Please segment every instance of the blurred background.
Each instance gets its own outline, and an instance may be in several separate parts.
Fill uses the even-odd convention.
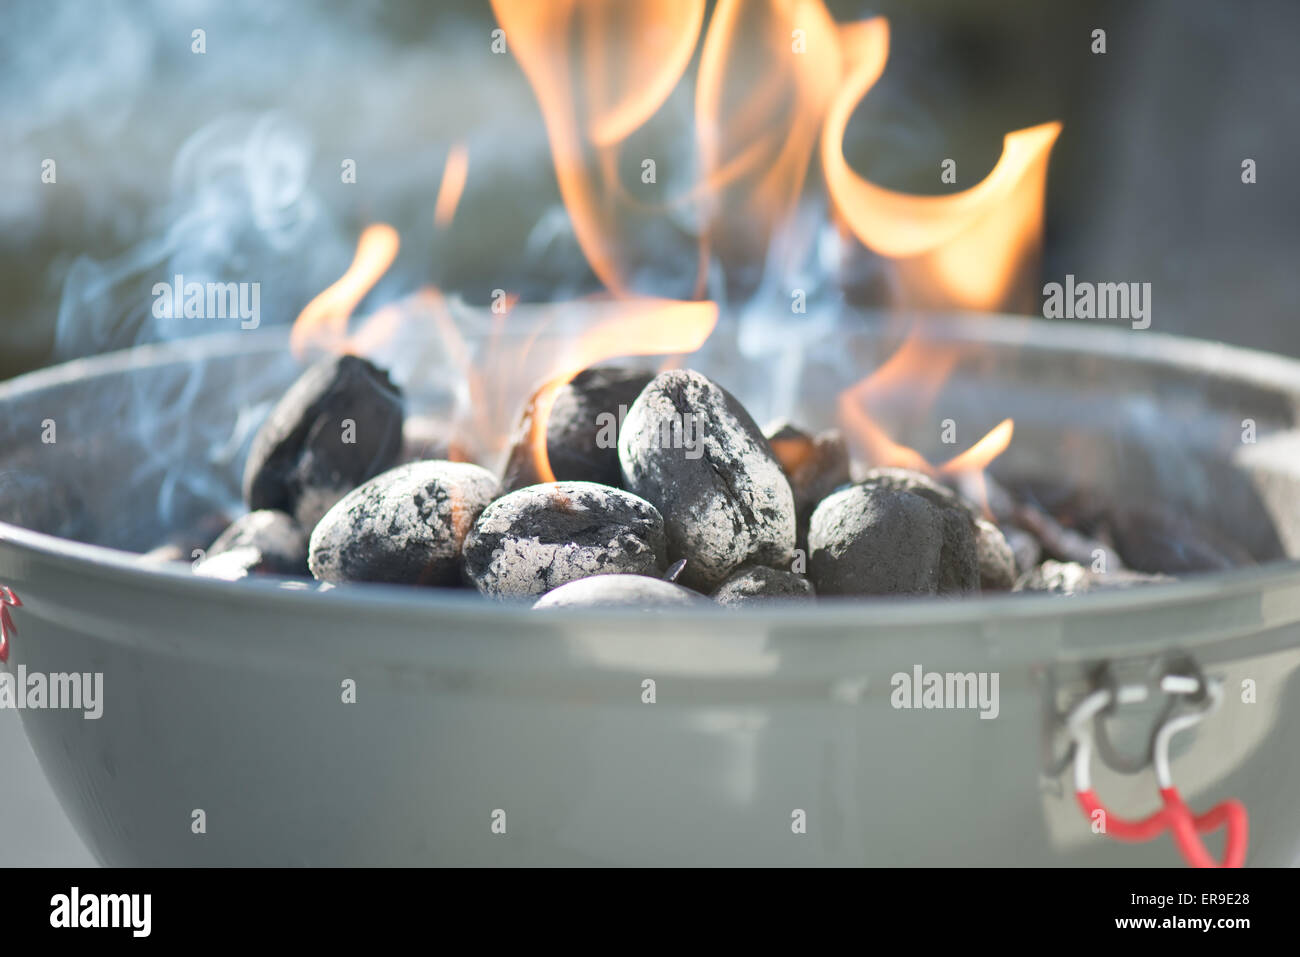
[[[331,0],[309,5],[240,0],[166,0],[122,2],[8,0],[0,14],[0,178],[0,273],[7,300],[0,341],[0,379],[71,356],[121,347],[148,337],[149,286],[179,270],[189,278],[260,281],[263,324],[285,323],[348,266],[361,228],[378,219],[394,224],[403,238],[399,259],[362,308],[431,283],[481,304],[499,287],[538,300],[600,288],[578,249],[560,199],[538,103],[515,58],[489,50],[495,22],[487,0],[432,4],[415,0]],[[1049,164],[1043,279],[1152,282],[1155,328],[1300,355],[1295,313],[1300,196],[1289,163],[1300,151],[1300,66],[1295,55],[1300,5],[1288,0],[1094,2],[878,0],[826,4],[841,22],[883,13],[891,22],[892,46],[885,74],[853,114],[844,146],[853,169],[882,186],[922,194],[968,188],[994,167],[1006,132],[1059,118],[1065,125]],[[693,147],[687,129],[698,48],[683,81],[646,128],[666,194],[686,180]],[[469,171],[453,229],[437,229],[432,214],[450,148],[466,147]],[[957,183],[941,184],[937,171],[947,157],[957,161]],[[1258,183],[1241,183],[1242,159],[1256,160]],[[1092,30],[1106,30],[1106,54],[1091,53]],[[341,182],[340,168],[354,160],[356,182]],[[815,160],[807,186],[818,188]],[[55,181],[42,181],[50,159]]]

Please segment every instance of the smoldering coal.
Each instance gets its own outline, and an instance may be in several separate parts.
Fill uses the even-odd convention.
[[[326,511],[356,486],[394,464],[402,446],[403,396],[384,372],[366,360],[349,355],[326,358],[311,366],[286,392],[255,435],[245,467],[243,489],[249,509],[275,509],[291,513],[305,529],[313,528]]]
[[[498,491],[498,482],[493,474],[477,465],[439,461],[427,461],[404,464],[373,478],[341,499],[319,522],[310,536],[309,564],[312,575],[319,580],[338,583],[363,581],[421,585],[456,585],[462,580],[462,547],[471,527]]]
[[[730,607],[739,607],[781,600],[812,598],[814,593],[812,585],[807,578],[792,572],[760,566],[752,566],[739,569],[727,578],[711,596],[719,604]]]
[[[465,542],[466,576],[482,593],[495,598],[525,597],[544,593],[569,582],[593,576],[617,574],[660,575],[667,563],[667,547],[663,518],[652,504],[626,491],[588,482],[557,482],[530,486],[513,492],[493,502],[483,512]]]
[[[232,523],[208,548],[206,558],[211,559],[233,550],[252,547],[261,553],[259,569],[275,574],[305,577],[309,574],[307,561],[308,553],[307,534],[293,517],[284,512],[269,509],[249,512]]]
[[[550,467],[556,480],[590,481],[614,487],[621,486],[621,471],[618,456],[617,439],[620,425],[628,409],[653,377],[651,373],[618,367],[594,367],[580,372],[574,379],[557,390],[547,419],[546,449]],[[532,397],[520,423],[502,479],[503,489],[510,491],[541,482],[543,477],[538,470],[532,443],[532,432],[539,392]]]
[[[703,590],[712,590],[734,569],[747,562],[786,568],[792,561],[796,535],[794,499],[790,484],[757,425],[736,399],[697,371],[675,370],[657,375],[631,406],[619,435],[619,454],[624,486],[648,500],[663,514],[671,558],[687,558],[682,583]],[[664,434],[673,435],[672,423],[689,423],[680,427],[683,442],[663,442]],[[683,441],[688,433],[699,437],[693,444]]]

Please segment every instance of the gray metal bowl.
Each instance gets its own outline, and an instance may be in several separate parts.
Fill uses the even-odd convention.
[[[1178,648],[1226,683],[1226,704],[1196,731],[1178,738],[1172,774],[1194,809],[1234,795],[1250,809],[1252,864],[1293,864],[1300,856],[1300,766],[1292,743],[1300,730],[1300,563],[1300,437],[1295,430],[1300,364],[1262,354],[1152,334],[988,318],[941,325],[935,335],[980,348],[939,393],[934,409],[960,408],[972,427],[1015,415],[1018,435],[997,467],[1002,475],[1054,476],[1164,503],[1232,529],[1264,561],[1254,567],[1162,585],[1066,599],[1004,595],[969,600],[831,601],[759,611],[551,612],[487,605],[469,593],[367,586],[322,593],[269,580],[235,583],[193,578],[185,566],[145,567],[135,555],[209,499],[234,490],[240,448],[225,447],[238,413],[274,397],[294,375],[280,334],[193,341],[71,363],[0,386],[0,493],[31,529],[0,522],[0,581],[21,597],[7,670],[104,673],[104,716],[94,721],[73,710],[23,710],[23,722],[44,770],[77,829],[105,864],[1178,864],[1169,839],[1127,846],[1091,832],[1051,754],[1062,746],[1051,715],[1085,691],[1088,665],[1105,660],[1130,668]],[[968,710],[899,710],[891,706],[891,675],[928,670],[999,673],[1001,698],[995,721]],[[1138,815],[1157,807],[1151,771],[1125,776],[1097,764],[1096,789],[1118,814]],[[141,427],[140,402],[203,411]],[[1116,722],[1120,741],[1143,740],[1150,713],[1137,710]],[[871,335],[843,348],[870,361]],[[1259,442],[1242,444],[1241,420],[1254,419]],[[43,420],[57,422],[57,442],[40,444]],[[1241,701],[1243,680],[1255,681],[1255,703]],[[807,833],[792,832],[796,810],[806,812]],[[342,702],[346,680],[356,681],[356,703]],[[203,462],[208,475],[168,467]],[[192,831],[197,809],[204,810],[206,833]],[[906,408],[886,425],[909,429]]]

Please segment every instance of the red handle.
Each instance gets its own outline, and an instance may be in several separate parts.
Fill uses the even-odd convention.
[[[1224,867],[1241,868],[1244,864],[1248,840],[1248,816],[1244,805],[1236,799],[1225,800],[1201,815],[1195,815],[1182,799],[1175,787],[1159,789],[1164,807],[1138,822],[1114,816],[1101,802],[1093,789],[1076,792],[1078,803],[1089,820],[1098,809],[1105,814],[1105,833],[1121,841],[1136,842],[1152,840],[1168,828],[1176,847],[1189,865],[1202,868]],[[1222,825],[1226,826],[1226,840],[1222,861],[1216,861],[1210,854],[1198,834],[1215,830]]]

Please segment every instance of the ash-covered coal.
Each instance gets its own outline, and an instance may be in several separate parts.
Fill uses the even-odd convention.
[[[380,582],[421,585],[457,585],[462,579],[462,547],[473,524],[499,490],[495,475],[473,464],[429,460],[398,466],[368,481],[342,498],[317,524],[310,537],[309,562],[312,575],[319,580],[333,582]]]
[[[967,594],[979,591],[979,568],[974,517],[959,500],[933,495],[930,481],[922,476],[905,480],[892,473],[840,490],[822,501],[812,516],[809,534],[809,574],[818,595]]]
[[[242,545],[221,552],[215,555],[209,555],[194,564],[193,571],[196,576],[229,580],[237,580],[260,575],[285,575],[278,560],[273,557],[269,559],[266,553],[260,548],[250,545]]]
[[[775,600],[808,599],[814,596],[812,584],[804,577],[791,572],[760,566],[752,566],[739,569],[727,578],[711,596],[716,602],[725,606],[736,607],[770,602]]]
[[[650,373],[618,367],[597,367],[586,369],[556,391],[547,422],[547,455],[555,480],[589,481],[620,488],[622,481],[617,444],[619,424],[627,410],[653,377]],[[535,393],[524,413],[503,474],[502,488],[509,491],[540,483],[543,478],[537,470],[531,442],[532,423],[539,395]]]
[[[796,510],[798,547],[806,549],[808,524],[813,511],[822,500],[841,486],[850,482],[850,463],[847,445],[842,434],[836,429],[827,430],[814,436],[792,424],[782,421],[769,426],[766,432],[768,443],[790,482]]]
[[[611,574],[575,580],[550,591],[537,600],[532,607],[537,610],[589,607],[614,607],[652,612],[668,608],[708,605],[708,599],[696,592],[669,582],[641,575]]]
[[[267,509],[247,513],[231,524],[208,548],[205,562],[237,549],[254,548],[262,554],[258,570],[274,574],[305,577],[309,576],[307,534],[292,516],[280,511]]]
[[[980,589],[986,591],[1003,591],[1013,589],[1018,577],[1016,557],[1010,544],[998,526],[980,517],[976,522],[976,546],[979,571]]]
[[[1048,560],[1020,578],[1015,587],[1018,592],[1044,592],[1062,595],[1076,595],[1094,591],[1129,588],[1146,584],[1176,581],[1173,577],[1163,575],[1142,573],[1126,569],[1117,569],[1104,572],[1096,572],[1077,563]]]
[[[495,598],[515,598],[539,595],[578,579],[614,574],[659,575],[667,564],[667,547],[663,519],[654,505],[626,491],[590,482],[569,481],[534,485],[509,493],[485,508],[467,538],[464,549],[467,577],[482,593]]]
[[[282,397],[254,437],[246,465],[243,485],[244,497],[250,509],[278,509],[292,514],[305,529],[312,529],[325,512],[354,487],[394,465],[402,446],[403,395],[383,371],[362,358],[346,355],[323,359],[309,368]]]
[[[671,557],[688,559],[681,581],[691,587],[710,592],[731,572],[746,562],[788,568],[793,558],[796,531],[794,499],[788,480],[758,427],[736,399],[700,373],[676,369],[654,377],[630,408],[619,435],[619,455],[625,487],[648,500],[663,514]]]

